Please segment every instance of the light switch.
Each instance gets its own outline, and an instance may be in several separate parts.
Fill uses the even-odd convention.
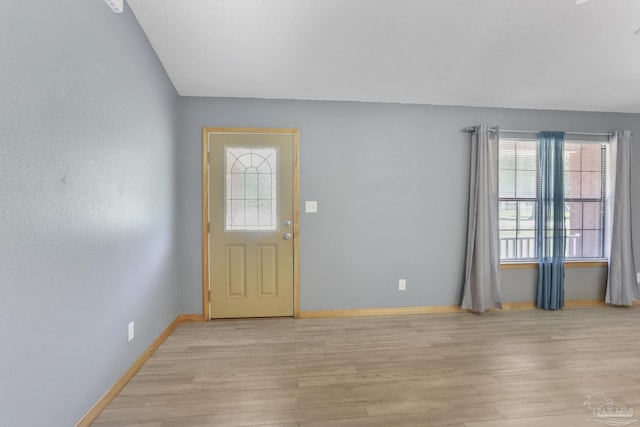
[[[317,201],[306,201],[305,204],[305,212],[308,213],[317,213]]]

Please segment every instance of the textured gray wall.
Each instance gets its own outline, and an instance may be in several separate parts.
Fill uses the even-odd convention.
[[[604,300],[607,276],[607,269],[603,267],[589,267],[575,268],[565,268],[565,300],[588,300],[597,299]],[[530,302],[536,300],[537,275],[537,268],[533,269],[507,269],[501,270],[502,297],[504,302]]]
[[[86,412],[179,313],[201,313],[201,130],[203,126],[294,127],[301,128],[301,200],[319,200],[318,215],[301,214],[302,310],[454,304],[458,301],[464,253],[468,164],[468,137],[459,129],[477,123],[498,124],[508,129],[558,129],[599,132],[627,128],[640,135],[639,115],[633,115],[348,103],[178,98],[130,11],[115,16],[102,1],[62,1],[44,2],[3,2],[0,6],[0,378],[0,426],[71,426]],[[602,269],[570,270],[566,297],[583,299],[601,297]],[[503,271],[506,301],[531,300],[532,291],[531,271]],[[136,340],[126,343],[126,324],[136,321]],[[409,280],[406,293],[396,291],[399,277]],[[640,198],[636,192],[634,210],[640,213]],[[635,164],[640,160],[640,150],[635,149]]]
[[[177,95],[131,12],[116,16],[103,1],[58,0],[33,2],[5,1],[0,4],[0,350],[0,426],[73,426],[180,312],[175,266],[175,158]],[[127,323],[134,319],[137,338],[127,344]]]
[[[318,200],[319,214],[301,214],[301,310],[446,305],[458,303],[463,273],[466,232],[469,138],[461,128],[480,123],[500,126],[504,129],[537,130],[545,129],[590,132],[606,132],[617,129],[630,129],[640,136],[640,115],[383,104],[240,99],[179,98],[178,202],[179,234],[178,251],[184,313],[202,313],[201,218],[201,127],[206,126],[272,127],[295,127],[301,130],[301,201]],[[601,297],[602,275],[596,268],[581,273],[573,269],[568,273],[567,298],[583,299]],[[514,270],[502,273],[506,301],[531,301],[535,287],[527,270]],[[407,278],[407,291],[399,292],[396,286],[399,278]],[[640,242],[640,215],[635,215],[636,242]],[[636,193],[634,209],[640,213],[640,194]],[[634,171],[634,183],[639,187],[640,172]],[[633,154],[640,162],[640,149]]]

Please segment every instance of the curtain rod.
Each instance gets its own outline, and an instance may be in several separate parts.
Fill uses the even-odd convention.
[[[579,132],[572,132],[568,131],[564,134],[578,135],[591,136],[605,136],[609,137],[613,136],[613,132],[607,133],[601,133]],[[500,129],[500,133],[512,133],[533,134],[537,134],[541,131],[514,130],[506,130]],[[475,132],[475,127],[468,127],[463,129],[464,132],[471,133]],[[489,128],[490,131],[494,132],[497,130],[494,128]]]

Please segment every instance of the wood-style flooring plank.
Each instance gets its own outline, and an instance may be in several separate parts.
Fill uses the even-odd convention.
[[[539,310],[494,312],[477,315],[462,313],[381,317],[325,319],[243,319],[181,324],[93,424],[98,427],[192,427],[229,426],[314,427],[405,426],[490,427],[565,427],[595,425],[587,420],[593,412],[583,404],[587,396],[597,392],[640,412],[640,316],[640,305],[627,309],[596,307],[547,312]]]
[[[586,421],[592,413],[586,411],[583,413],[579,413],[567,415],[545,416],[504,420],[496,420],[481,422],[465,422],[464,427],[587,427],[606,426],[607,424],[596,422],[592,422]]]

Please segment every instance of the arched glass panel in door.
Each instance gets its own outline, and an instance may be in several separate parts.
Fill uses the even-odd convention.
[[[225,161],[226,165],[225,182],[225,231],[240,231],[244,230],[259,231],[277,230],[277,149],[268,147],[262,148],[225,147]]]

